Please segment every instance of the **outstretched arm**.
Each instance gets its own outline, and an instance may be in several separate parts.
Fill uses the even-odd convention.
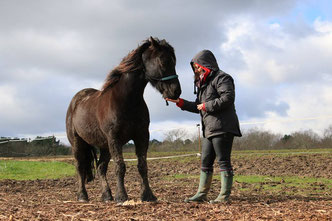
[[[166,100],[174,103],[183,110],[184,110],[195,113],[199,113],[199,109],[200,110],[198,106],[202,104],[197,104],[197,99],[195,102],[191,102],[183,99],[181,98],[175,100],[167,98],[166,99]]]

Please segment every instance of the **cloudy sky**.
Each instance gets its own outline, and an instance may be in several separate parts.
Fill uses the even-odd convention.
[[[201,49],[210,49],[216,55],[220,68],[234,77],[236,86],[236,107],[242,129],[257,128],[283,134],[310,129],[321,135],[332,122],[332,14],[332,5],[331,1],[285,0],[276,1],[264,0],[241,1],[213,0],[171,0],[165,1],[151,0],[139,1],[129,0],[95,1],[79,0],[75,1],[19,0],[2,0],[0,7],[0,136],[33,137],[37,135],[58,135],[65,143],[65,116],[68,105],[74,94],[81,89],[88,87],[100,88],[108,72],[118,65],[122,58],[150,36],[166,39],[175,49],[177,60],[177,71],[183,91],[181,97],[190,100],[194,99],[191,69],[189,63],[192,57]],[[174,105],[167,106],[159,93],[148,84],[144,96],[149,107],[151,122],[150,127],[152,138],[161,139],[166,130],[177,128],[188,128],[197,132],[195,125],[200,122],[199,115],[181,111]]]

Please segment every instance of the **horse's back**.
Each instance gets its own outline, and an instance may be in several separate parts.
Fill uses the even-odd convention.
[[[68,108],[67,113],[67,121],[71,119],[68,118],[71,117],[74,113],[78,106],[84,101],[85,101],[90,98],[90,97],[100,91],[97,90],[92,88],[85,88],[87,89],[83,89],[75,94],[75,95],[72,99]]]
[[[95,94],[100,91],[93,88],[85,88],[75,94],[75,95],[72,99],[69,108],[71,108],[72,111],[75,111],[76,107],[83,101],[88,99],[91,96]]]

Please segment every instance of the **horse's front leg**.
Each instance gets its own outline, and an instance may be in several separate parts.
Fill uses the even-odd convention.
[[[138,159],[138,163],[137,165],[141,178],[141,200],[144,201],[156,201],[157,199],[152,192],[152,191],[149,185],[148,176],[147,157],[148,143],[149,139],[149,135],[133,140],[135,141],[134,142],[136,147],[136,154]]]
[[[112,141],[109,141],[109,146],[110,152],[115,164],[115,172],[117,180],[116,179],[117,187],[116,185],[115,200],[117,202],[125,202],[128,198],[125,188],[124,183],[124,179],[126,170],[126,166],[123,158],[122,151],[122,145],[120,145],[116,142],[114,140],[110,140]]]

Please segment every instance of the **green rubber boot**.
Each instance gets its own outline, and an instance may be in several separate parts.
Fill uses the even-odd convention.
[[[213,174],[212,172],[206,173],[208,172],[201,171],[200,176],[200,180],[199,187],[197,192],[193,197],[187,198],[186,197],[185,202],[203,202],[207,201],[207,194],[210,189],[212,181]]]
[[[219,203],[225,203],[229,202],[229,195],[230,197],[233,181],[233,174],[232,172],[222,171],[221,174],[221,188],[220,192],[218,196],[215,200],[211,200],[210,203],[214,204]]]

